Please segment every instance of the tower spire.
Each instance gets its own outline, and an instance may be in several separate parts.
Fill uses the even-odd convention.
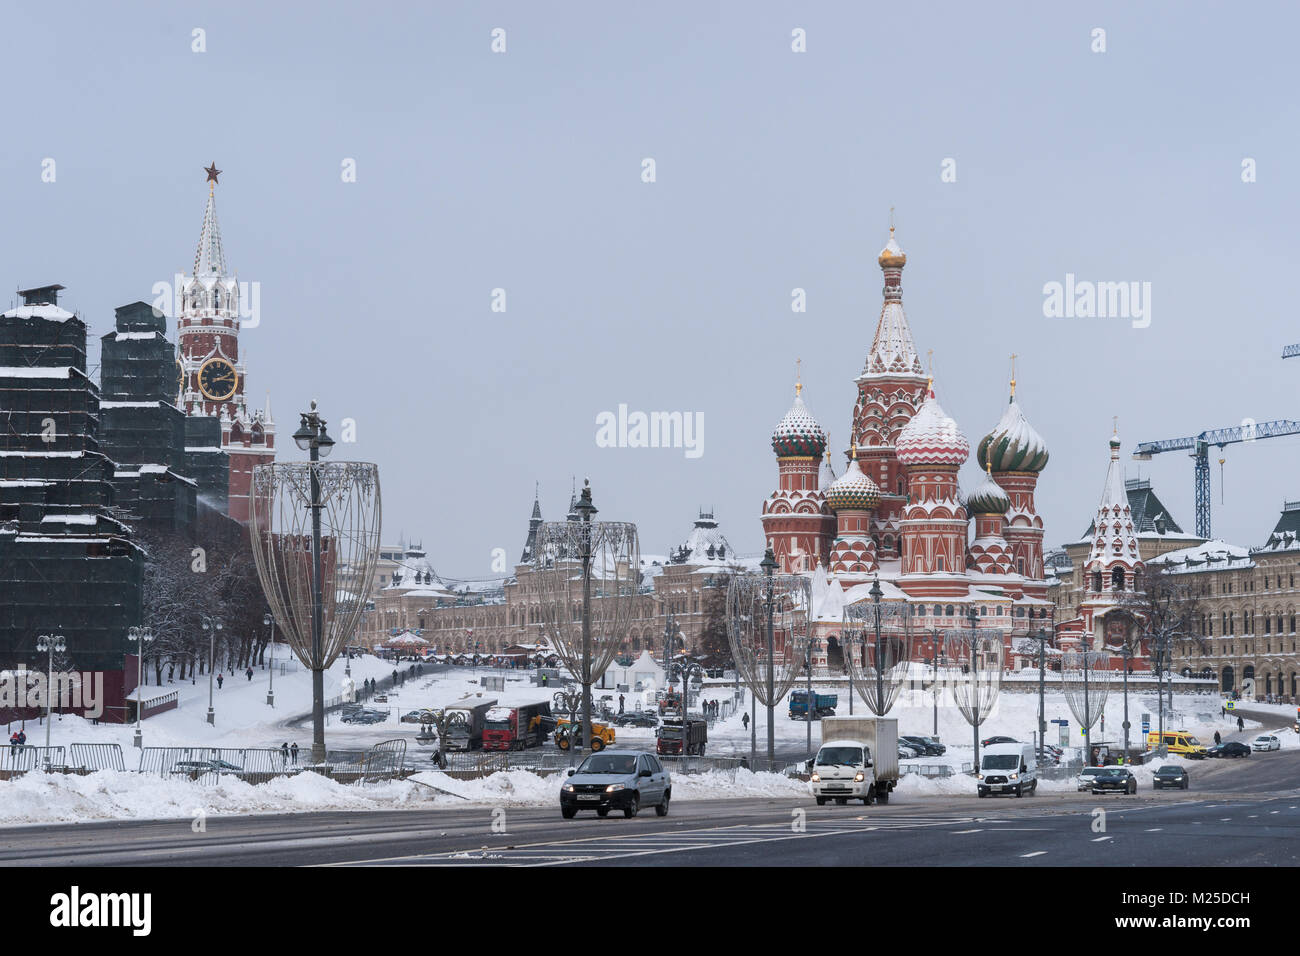
[[[215,206],[215,186],[217,182],[217,176],[223,171],[215,169],[215,163],[205,170],[208,174],[209,194],[205,210],[199,243],[196,251],[193,276],[207,275],[226,276],[226,263]]]

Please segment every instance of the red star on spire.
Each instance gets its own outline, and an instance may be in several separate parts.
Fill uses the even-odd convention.
[[[208,177],[207,181],[211,183],[218,183],[218,177],[223,171],[216,168],[214,163],[204,169]]]

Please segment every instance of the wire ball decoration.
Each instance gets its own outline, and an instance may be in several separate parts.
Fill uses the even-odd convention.
[[[1005,647],[1002,631],[995,627],[946,629],[942,631],[945,669],[952,686],[954,700],[959,711],[969,724],[977,728],[989,715],[1000,693],[1004,667]]]
[[[612,663],[628,633],[637,605],[640,559],[638,533],[635,523],[608,521],[565,521],[540,523],[536,537],[534,563],[541,627],[554,653],[580,683],[588,685],[597,681]],[[590,642],[589,668],[584,672],[583,634],[584,554],[588,555],[586,582],[589,588]]]
[[[896,702],[908,679],[914,644],[913,628],[914,608],[910,603],[903,601],[862,602],[845,606],[843,614],[842,643],[845,663],[857,692],[872,713],[884,717]],[[880,641],[877,647],[876,634],[877,619],[880,625]]]
[[[1090,730],[1102,716],[1112,681],[1110,653],[1102,651],[1090,650],[1068,652],[1062,655],[1061,673],[1063,689],[1070,709],[1083,730]]]
[[[808,577],[795,574],[775,574],[770,578],[760,574],[733,575],[728,585],[727,606],[728,637],[733,660],[739,673],[759,703],[766,707],[773,706],[787,694],[804,669],[809,638],[811,599],[811,583]],[[773,624],[773,651],[769,659],[767,647],[767,625],[769,581]],[[770,676],[773,691],[767,691]]]
[[[378,466],[370,462],[313,462],[260,464],[254,467],[250,492],[250,523],[251,541],[259,580],[276,622],[300,662],[311,671],[329,668],[356,630],[372,585],[380,547],[381,501]],[[322,626],[319,655],[312,651],[314,601],[312,505],[313,474],[319,486]]]

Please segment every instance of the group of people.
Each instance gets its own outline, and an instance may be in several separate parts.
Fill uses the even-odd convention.
[[[287,742],[283,743],[280,749],[284,760],[287,763],[291,762],[296,765],[299,751],[299,747],[296,741],[291,745]]]
[[[702,708],[706,717],[716,719],[720,714],[720,702],[716,699],[712,700],[707,700],[702,702]]]
[[[20,748],[25,746],[27,738],[25,731],[20,730],[11,734],[10,742],[11,752],[15,752]]]

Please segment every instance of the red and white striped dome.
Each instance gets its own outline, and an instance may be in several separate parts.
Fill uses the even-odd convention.
[[[900,432],[896,445],[898,460],[905,465],[961,465],[969,458],[970,448],[968,440],[958,429],[955,421],[944,412],[931,389],[928,397],[917,412]]]

